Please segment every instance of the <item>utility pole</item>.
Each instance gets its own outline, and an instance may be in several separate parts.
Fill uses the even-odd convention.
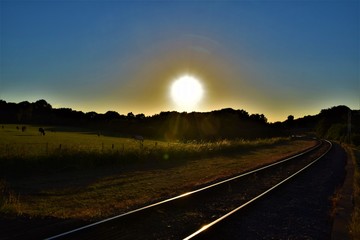
[[[347,132],[347,141],[350,145],[351,143],[351,109],[349,109],[348,113],[348,117]]]

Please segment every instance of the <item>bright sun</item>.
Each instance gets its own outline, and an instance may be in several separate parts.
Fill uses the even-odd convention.
[[[203,97],[203,89],[201,84],[199,80],[196,78],[190,75],[184,75],[174,80],[174,81],[171,86],[171,96],[173,100],[181,109],[182,110],[193,110],[193,109]]]

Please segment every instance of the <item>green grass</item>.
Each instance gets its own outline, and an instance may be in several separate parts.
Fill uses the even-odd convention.
[[[0,156],[5,157],[19,157],[42,156],[58,152],[60,150],[67,152],[83,152],[83,151],[96,153],[112,151],[127,151],[140,148],[139,142],[132,139],[115,137],[99,136],[96,132],[76,131],[78,129],[65,128],[66,131],[46,131],[46,136],[41,136],[38,131],[38,127],[34,126],[27,126],[27,131],[23,132],[16,129],[16,125],[4,125],[4,129],[0,129]],[[156,141],[146,140],[144,147],[151,147],[155,146]],[[163,145],[166,143],[160,141],[158,144]]]
[[[232,141],[225,140],[214,142],[166,142],[147,140],[142,145],[131,139],[102,136],[98,137],[96,133],[67,129],[67,132],[47,132],[46,136],[40,136],[37,131],[38,127],[28,126],[25,133],[17,131],[15,125],[5,125],[5,129],[0,129],[0,145],[4,146],[0,152],[0,174],[2,196],[0,200],[0,213],[13,214],[23,214],[34,217],[46,217],[88,219],[97,219],[118,214],[148,203],[187,192],[204,185],[277,160],[298,152],[314,145],[316,141],[292,140],[284,138],[264,139],[253,141],[236,140]]]
[[[68,132],[53,132],[47,131],[46,136],[41,136],[38,131],[38,127],[28,126],[26,132],[22,132],[16,129],[16,125],[5,125],[4,129],[0,130],[0,167],[4,171],[18,172],[20,174],[24,174],[28,172],[40,171],[52,169],[73,168],[90,168],[113,165],[119,165],[139,163],[151,163],[155,161],[166,165],[175,161],[178,163],[195,158],[203,158],[211,156],[237,154],[242,151],[246,151],[263,146],[268,146],[289,140],[285,138],[259,139],[255,141],[235,140],[234,141],[222,140],[214,142],[166,142],[162,141],[146,140],[142,143],[133,139],[117,137],[99,136],[95,133],[91,132],[71,132],[67,129]]]

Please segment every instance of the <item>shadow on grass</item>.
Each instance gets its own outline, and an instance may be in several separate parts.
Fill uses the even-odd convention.
[[[62,219],[51,217],[39,217],[20,215],[22,216],[14,216],[5,214],[0,216],[0,225],[1,239],[5,240],[8,239],[44,239],[61,233],[67,231],[83,226],[90,223],[90,222],[77,219]]]
[[[188,149],[183,149],[178,147],[170,148],[149,149],[143,148],[132,151],[120,152],[122,151],[107,151],[103,152],[95,151],[75,151],[59,150],[47,155],[23,158],[19,157],[17,158],[11,157],[0,160],[0,178],[9,182],[12,188],[13,187],[22,194],[54,194],[53,189],[62,189],[60,194],[73,194],[77,191],[81,191],[95,183],[100,179],[125,176],[129,173],[143,174],[147,171],[170,170],[184,166],[193,160],[200,161],[203,159],[215,157],[233,157],[257,151],[258,150],[270,149],[276,146],[285,146],[291,143],[280,139],[271,144],[267,143],[260,143],[251,145],[247,144],[238,146],[229,144],[216,149],[213,145],[193,145]],[[25,180],[28,186],[25,190],[21,186]]]
[[[198,143],[185,144],[167,147],[141,147],[125,151],[115,150],[104,150],[106,151],[90,150],[56,149],[44,155],[26,156],[3,156],[0,162],[0,176],[25,176],[41,174],[49,174],[65,172],[74,172],[88,171],[92,169],[107,168],[123,169],[154,170],[175,168],[185,164],[189,161],[221,156],[226,157],[230,157],[276,146],[289,144],[288,140],[284,139],[277,139],[270,141],[259,141],[256,143],[249,142],[236,144],[231,142],[211,143]]]

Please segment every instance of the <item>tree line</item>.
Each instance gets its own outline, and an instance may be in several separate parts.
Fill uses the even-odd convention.
[[[290,129],[305,130],[310,130],[314,132],[317,137],[332,140],[336,140],[342,142],[352,143],[356,145],[360,145],[360,110],[351,110],[349,107],[341,105],[342,106],[336,106],[326,109],[321,110],[319,114],[310,116],[306,116],[298,119],[287,120],[283,123]]]
[[[67,126],[82,127],[104,132],[114,135],[123,136],[140,135],[151,138],[170,140],[210,140],[242,138],[247,139],[262,138],[287,135],[308,132],[314,132],[320,137],[342,141],[358,141],[359,135],[360,111],[351,109],[345,106],[339,106],[322,110],[319,114],[296,119],[291,115],[283,122],[269,123],[266,117],[262,114],[250,114],[244,110],[236,110],[229,108],[202,113],[196,112],[188,113],[184,112],[180,113],[175,111],[158,113],[152,116],[147,116],[130,112],[126,115],[122,115],[115,111],[109,111],[103,114],[94,112],[85,113],[68,108],[54,108],[46,101],[42,99],[32,103],[26,101],[18,103],[11,103],[0,99],[0,123],[33,124],[52,126]]]

